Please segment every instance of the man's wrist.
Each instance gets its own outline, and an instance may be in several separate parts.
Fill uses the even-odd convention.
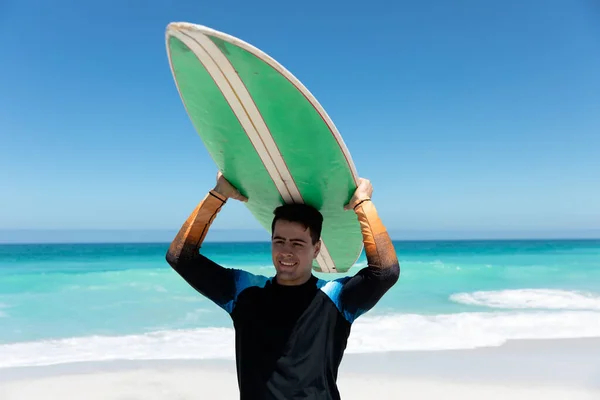
[[[370,202],[372,200],[369,198],[365,198],[360,200],[353,206],[353,210],[355,210],[356,211],[359,206],[366,202]]]
[[[216,187],[209,191],[209,194],[216,198],[220,200],[224,203],[227,201],[228,197],[219,191],[217,187]]]

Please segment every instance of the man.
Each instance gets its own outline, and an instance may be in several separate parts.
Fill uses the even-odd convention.
[[[314,208],[300,204],[283,205],[275,210],[272,228],[272,260],[277,273],[272,279],[240,270],[224,268],[198,252],[213,220],[229,198],[247,201],[219,172],[216,185],[199,204],[184,224],[169,248],[166,258],[169,263],[191,286],[230,314],[235,330],[236,360],[240,398],[256,400],[269,399],[341,399],[336,383],[338,371],[353,321],[374,306],[399,277],[399,263],[391,241],[371,201],[372,187],[368,180],[362,179],[350,202],[344,207],[349,212],[355,212],[360,223],[368,265],[353,276],[327,281],[316,278],[312,273],[312,262],[319,252],[322,215]]]

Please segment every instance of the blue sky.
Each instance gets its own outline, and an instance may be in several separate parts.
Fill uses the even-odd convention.
[[[0,71],[0,229],[76,229],[177,230],[196,204],[214,184],[215,167],[185,113],[169,71],[163,32],[170,21],[186,21],[206,25],[239,37],[266,51],[290,70],[317,96],[340,130],[361,175],[372,180],[375,189],[374,200],[388,229],[400,232],[420,232],[427,235],[475,232],[522,232],[566,236],[600,228],[600,8],[594,1],[545,0],[488,2],[478,1],[349,2],[141,1],[75,1],[9,0],[0,4],[0,33],[4,47]],[[243,205],[232,203],[218,216],[213,229],[261,229]]]

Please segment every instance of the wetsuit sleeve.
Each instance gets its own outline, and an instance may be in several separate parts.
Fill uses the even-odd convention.
[[[351,322],[375,306],[382,297],[398,280],[400,271],[399,262],[393,244],[385,227],[379,217],[376,209],[371,200],[364,200],[356,206],[354,210],[357,215],[360,224],[367,261],[367,266],[350,278],[344,278],[340,280],[341,285],[338,305],[346,318]]]
[[[229,313],[233,312],[238,295],[249,286],[262,285],[267,281],[265,277],[255,275],[242,270],[225,268],[203,255],[199,251],[210,226],[219,212],[225,204],[227,199],[213,190],[208,193],[191,214],[183,225],[170,246],[165,259],[177,273],[193,288]]]

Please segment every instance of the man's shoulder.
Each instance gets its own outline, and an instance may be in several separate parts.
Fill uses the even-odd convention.
[[[317,286],[319,287],[320,291],[324,293],[348,322],[353,323],[357,316],[356,312],[352,311],[351,306],[350,309],[346,303],[348,297],[344,291],[347,287],[347,284],[353,280],[354,276],[346,276],[331,280],[319,279]]]
[[[262,275],[253,273],[245,270],[233,268],[228,268],[232,275],[231,277],[233,281],[234,292],[230,302],[226,305],[226,309],[231,313],[239,301],[247,297],[247,295],[255,290],[260,290],[268,285],[272,278]]]
[[[351,279],[351,276],[345,276],[333,280],[317,279],[317,285],[318,289],[327,295],[335,304],[339,306],[341,295],[342,290],[347,281]]]
[[[351,276],[345,276],[334,279],[327,279],[317,278],[317,285],[320,289],[326,286],[328,287],[339,286],[344,284],[353,277]]]
[[[245,270],[239,269],[232,269],[236,286],[238,289],[238,293],[248,288],[254,287],[259,288],[264,287],[271,282],[273,278],[265,276],[266,275],[256,274]]]

